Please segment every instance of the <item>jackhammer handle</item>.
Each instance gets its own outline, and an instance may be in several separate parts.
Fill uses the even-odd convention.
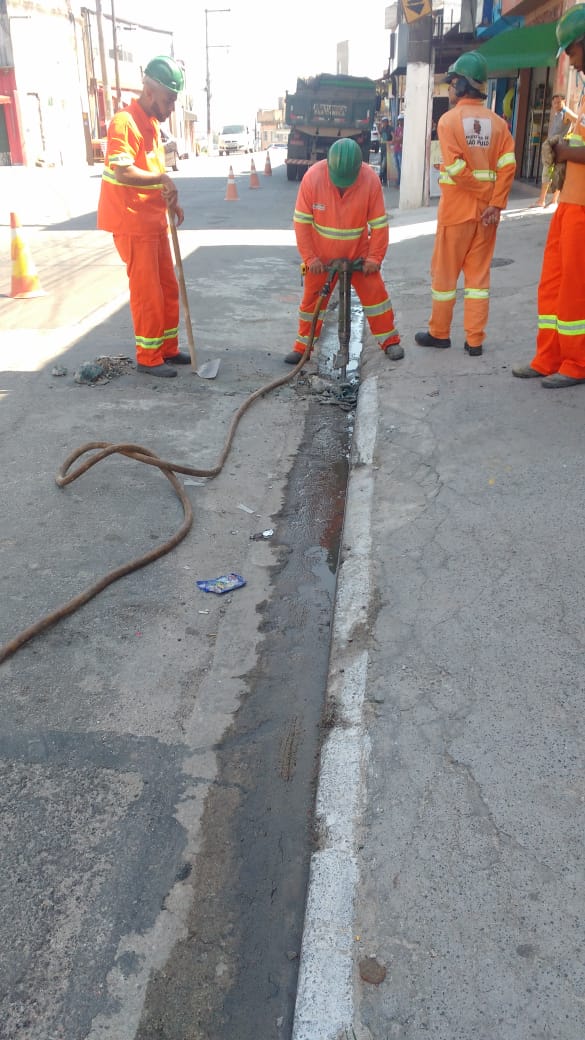
[[[359,258],[351,261],[347,259],[341,258],[332,261],[328,266],[328,270],[336,272],[342,272],[344,264],[348,264],[350,272],[361,270],[364,262],[363,258]]]
[[[192,369],[195,373],[197,366],[194,338],[184,274],[177,229],[173,213],[168,209],[168,221],[170,228],[178,279],[181,301],[183,308],[183,317],[186,330]]]
[[[351,271],[361,270],[363,266],[364,260],[363,258],[359,258],[352,261],[341,259],[337,259],[326,265],[325,264],[327,270],[332,273],[340,272],[342,264],[347,263],[351,264]],[[307,265],[303,262],[300,266],[302,277],[307,273]]]

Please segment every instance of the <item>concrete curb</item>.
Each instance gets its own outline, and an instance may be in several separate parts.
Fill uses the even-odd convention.
[[[353,1018],[353,921],[356,886],[358,882],[357,832],[364,801],[368,739],[363,718],[368,662],[368,651],[353,649],[353,631],[367,625],[372,595],[371,566],[371,524],[374,489],[373,463],[378,415],[377,379],[372,377],[360,386],[343,532],[342,562],[338,574],[326,699],[334,722],[322,750],[316,806],[316,818],[321,842],[311,859],[292,1040],[335,1040],[349,1033]]]

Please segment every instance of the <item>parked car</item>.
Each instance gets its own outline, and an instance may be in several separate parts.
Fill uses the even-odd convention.
[[[161,127],[161,138],[163,142],[165,151],[165,163],[166,167],[172,169],[174,172],[178,171],[179,149],[175,138],[170,135],[164,130]]]
[[[220,156],[233,154],[238,152],[251,153],[254,149],[254,138],[245,125],[241,124],[233,124],[224,126],[219,136],[218,144],[218,148]]]
[[[372,128],[371,133],[370,151],[375,153],[379,152],[380,140],[378,128],[375,123]]]

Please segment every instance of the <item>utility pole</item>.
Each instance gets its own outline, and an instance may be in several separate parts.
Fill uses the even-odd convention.
[[[402,167],[399,205],[400,209],[418,208],[429,204],[430,118],[432,105],[433,74],[434,68],[432,44],[432,33],[433,21],[428,0],[403,0],[403,6],[409,25],[408,57],[406,77],[404,133]]]
[[[108,74],[105,46],[103,32],[103,27],[102,4],[101,0],[96,0],[96,17],[99,47],[101,70],[101,77],[104,96],[105,108],[105,118],[107,124],[112,119],[113,113],[112,100]]]
[[[207,134],[208,144],[208,156],[211,152],[212,141],[211,126],[211,87],[210,78],[209,55],[210,46],[208,40],[208,15],[214,13],[229,13],[231,9],[209,9],[205,8],[205,40],[206,62],[206,86],[205,84],[206,100]],[[226,45],[216,45],[220,47]]]
[[[121,108],[121,90],[119,64],[117,29],[114,0],[111,0],[111,8],[112,30],[114,57],[115,80],[117,100],[116,101],[116,111]]]

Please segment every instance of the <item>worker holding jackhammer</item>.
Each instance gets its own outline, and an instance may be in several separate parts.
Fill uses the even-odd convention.
[[[97,216],[97,228],[112,232],[115,246],[126,267],[129,280],[130,302],[136,345],[137,369],[152,376],[167,378],[176,376],[173,365],[190,363],[190,354],[180,351],[178,344],[179,310],[179,292],[169,241],[168,218],[180,225],[184,218],[175,184],[165,171],[165,159],[159,124],[167,119],[174,110],[176,99],[184,84],[183,71],[171,57],[157,56],[146,65],[141,95],[113,116],[108,129],[107,146]]]
[[[328,265],[335,260],[363,261],[362,268],[352,274],[352,283],[361,303],[371,331],[381,350],[392,360],[404,358],[404,352],[395,325],[393,309],[380,270],[389,243],[388,220],[379,177],[369,165],[363,162],[360,147],[352,138],[336,140],[328,152],[327,158],[316,163],[304,175],[297,196],[294,214],[294,227],[298,249],[304,264],[304,291],[300,306],[298,333],[293,349],[284,359],[285,363],[297,365],[309,343],[313,316],[323,289],[329,276]],[[314,331],[314,343],[318,340],[326,307],[334,285],[322,300],[322,307]]]

